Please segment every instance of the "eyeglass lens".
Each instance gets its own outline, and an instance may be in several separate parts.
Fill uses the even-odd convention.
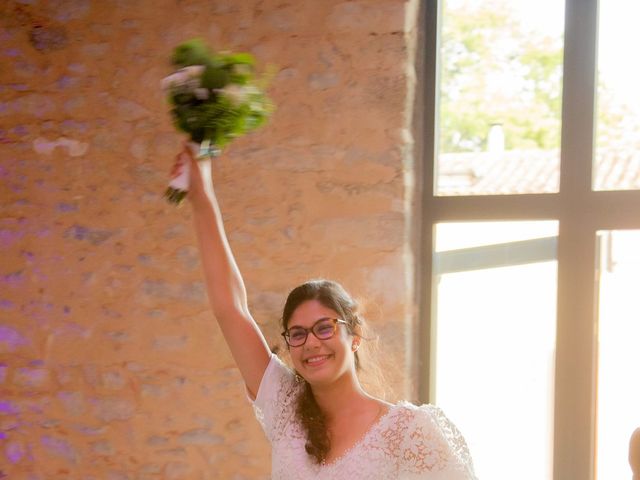
[[[310,330],[319,340],[324,340],[332,337],[335,333],[337,320],[333,319],[321,319],[313,325]],[[305,343],[308,335],[308,330],[302,327],[292,327],[288,332],[288,341],[291,346],[298,346]]]

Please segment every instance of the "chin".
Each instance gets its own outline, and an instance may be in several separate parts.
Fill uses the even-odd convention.
[[[341,367],[342,365],[336,362],[335,354],[330,354],[329,358],[320,364],[313,366],[309,365],[305,362],[301,362],[303,367],[298,371],[308,383],[314,386],[323,386],[328,385],[336,381],[341,375],[345,373]]]

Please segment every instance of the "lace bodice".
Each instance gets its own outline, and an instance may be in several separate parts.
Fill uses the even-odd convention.
[[[272,445],[272,480],[306,480],[310,479],[331,480],[343,479],[356,480],[364,479],[369,480],[475,480],[471,458],[464,438],[439,408],[432,405],[416,406],[407,402],[400,402],[394,406],[374,424],[361,440],[342,456],[325,465],[316,465],[305,450],[305,435],[295,416],[295,405],[301,386],[295,379],[295,375],[276,355],[272,355],[253,404],[256,415]]]

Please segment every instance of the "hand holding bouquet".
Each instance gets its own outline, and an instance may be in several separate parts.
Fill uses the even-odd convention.
[[[254,59],[249,53],[211,53],[201,39],[193,39],[177,46],[173,53],[172,64],[180,69],[162,80],[162,87],[168,96],[168,100],[172,107],[171,112],[176,128],[189,135],[189,145],[195,158],[200,159],[217,156],[223,147],[234,139],[264,124],[273,109],[273,105],[266,96],[264,92],[266,77],[257,82],[254,78]],[[174,168],[171,181],[165,195],[170,202],[179,204],[187,194],[189,183],[189,169],[188,164],[181,168]]]

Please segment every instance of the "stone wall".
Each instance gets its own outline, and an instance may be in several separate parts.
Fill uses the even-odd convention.
[[[167,58],[176,43],[200,35],[217,49],[253,52],[261,70],[272,64],[277,73],[268,92],[278,107],[267,127],[233,143],[215,165],[214,175],[229,237],[247,284],[252,310],[272,345],[278,345],[278,319],[287,291],[306,278],[327,277],[338,280],[363,301],[372,326],[380,336],[389,400],[414,397],[413,353],[412,186],[412,146],[409,132],[414,78],[412,66],[416,1],[392,0],[321,1],[223,0],[5,0],[0,7],[0,246],[0,478],[37,480],[208,479],[269,478],[270,450],[245,397],[243,384],[208,307],[189,208],[172,208],[161,197],[182,137],[173,130],[158,82],[170,72]]]

